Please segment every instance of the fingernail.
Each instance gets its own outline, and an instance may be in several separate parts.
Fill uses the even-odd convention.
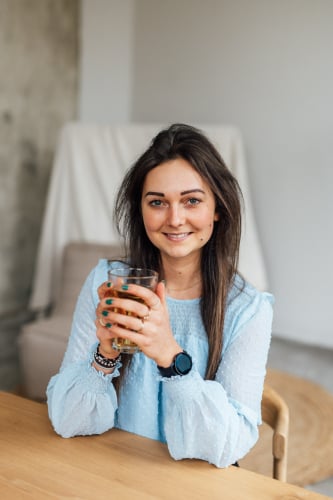
[[[113,300],[111,299],[107,299],[106,302],[107,305],[111,305],[113,302]]]
[[[108,328],[109,328],[113,325],[110,323],[106,323],[105,327],[106,326]]]
[[[102,315],[106,317],[107,315],[108,317],[108,311],[104,310],[102,311]]]
[[[108,282],[107,285],[107,287],[110,287],[108,288],[112,287],[112,282]]]
[[[129,285],[122,285],[121,289],[122,287],[122,290],[128,290],[129,289]]]

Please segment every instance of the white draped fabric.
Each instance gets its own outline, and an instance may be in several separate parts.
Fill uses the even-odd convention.
[[[54,162],[39,243],[30,307],[35,310],[43,309],[55,300],[58,293],[60,278],[62,251],[68,242],[75,241],[97,242],[110,244],[119,242],[119,238],[112,222],[112,213],[115,194],[125,172],[137,157],[146,149],[154,135],[164,126],[160,124],[133,124],[113,126],[78,123],[69,123],[62,129]],[[223,156],[224,160],[239,181],[245,201],[245,216],[241,243],[239,268],[244,277],[262,291],[267,289],[266,273],[251,200],[241,135],[236,128],[225,126],[198,124],[198,128],[205,132]]]

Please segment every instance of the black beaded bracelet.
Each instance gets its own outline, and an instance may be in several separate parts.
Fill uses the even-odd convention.
[[[98,344],[97,348],[94,354],[94,360],[96,364],[100,367],[107,369],[111,369],[114,368],[121,359],[121,355],[119,355],[115,358],[113,359],[107,358],[102,355],[99,350],[100,345]]]

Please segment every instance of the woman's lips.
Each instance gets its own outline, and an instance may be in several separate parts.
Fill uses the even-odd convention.
[[[174,241],[176,242],[185,240],[191,233],[191,232],[185,232],[181,233],[163,233],[169,240]]]

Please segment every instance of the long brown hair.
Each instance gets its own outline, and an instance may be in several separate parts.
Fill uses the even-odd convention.
[[[241,207],[242,195],[237,181],[225,164],[221,156],[215,147],[201,131],[191,126],[183,124],[174,124],[158,133],[152,141],[149,147],[138,159],[126,174],[117,195],[114,211],[114,221],[119,232],[123,237],[131,265],[152,268],[162,272],[159,250],[150,242],[145,230],[141,210],[141,200],[144,181],[149,171],[161,164],[173,159],[182,158],[188,161],[210,187],[215,197],[216,209],[220,219],[214,223],[214,228],[211,238],[202,249],[201,260],[201,270],[203,287],[201,302],[201,312],[208,339],[209,351],[205,377],[210,380],[214,379],[222,354],[223,332],[227,295],[237,270],[241,230]]]

